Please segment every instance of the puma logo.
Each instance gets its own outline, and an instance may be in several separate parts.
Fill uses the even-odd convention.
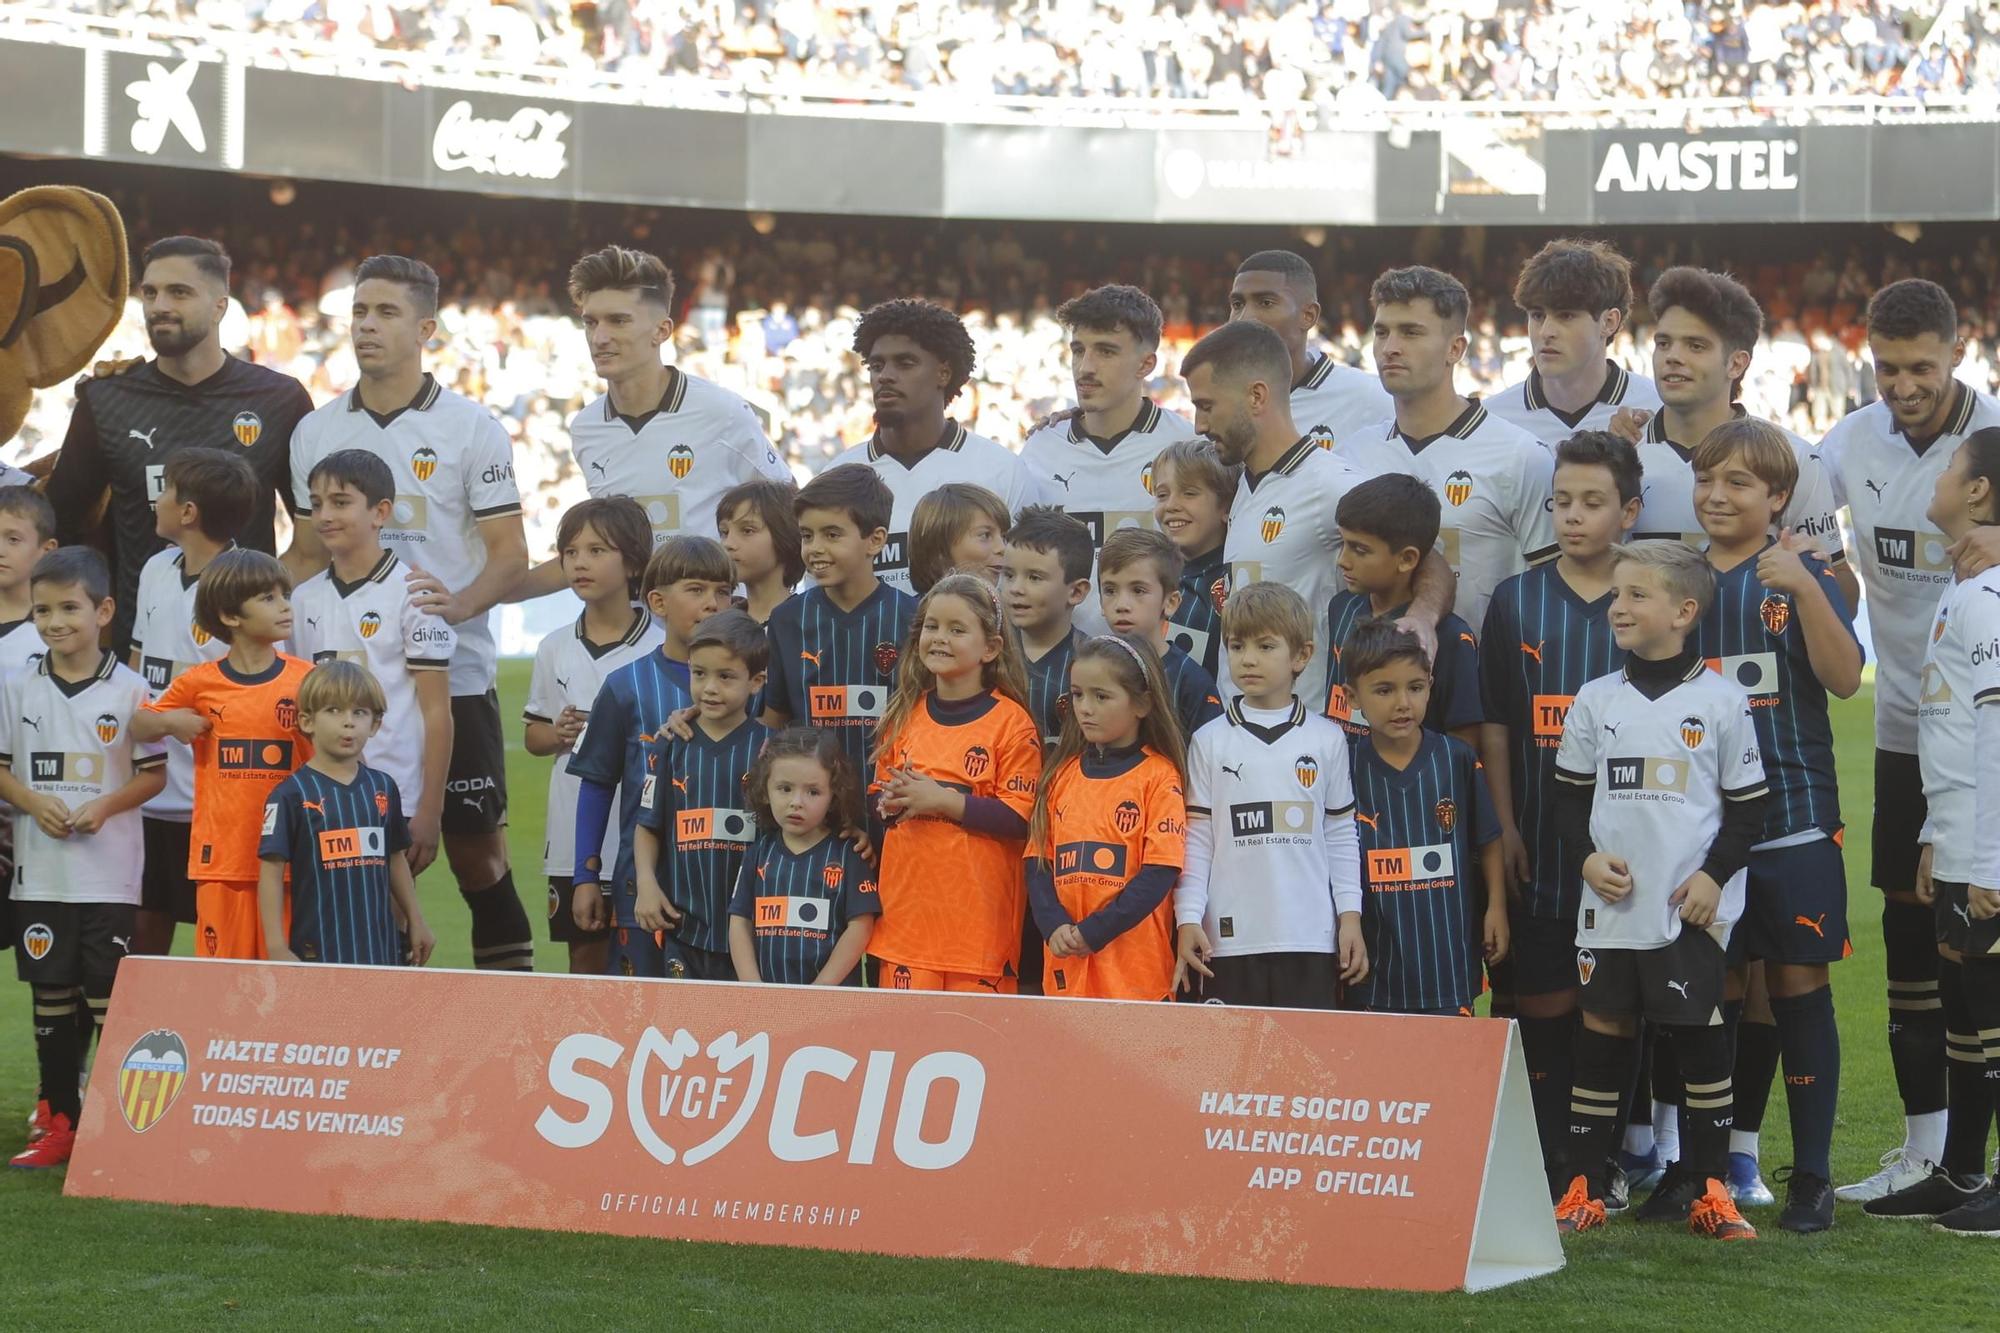
[[[1528,645],[1525,641],[1521,643],[1520,647],[1523,654],[1531,658],[1540,666],[1544,663],[1542,649],[1545,643],[1545,639],[1532,646]]]
[[[1603,730],[1610,736],[1614,738],[1618,735],[1619,728],[1619,724],[1606,722],[1602,724]]]
[[[317,628],[319,622],[317,618],[313,617],[305,617],[305,623],[310,628]]]
[[[594,460],[588,465],[602,477],[606,475],[606,469],[604,463],[598,460]]]
[[[128,429],[128,438],[142,441],[150,451],[154,446],[154,436],[159,428],[155,426],[152,430],[141,432],[135,429]]]
[[[800,654],[801,660],[811,663],[816,669],[821,666],[820,654],[816,652],[801,649]]]
[[[1066,493],[1071,490],[1071,482],[1076,474],[1074,471],[1068,476],[1064,476],[1060,474],[1051,474],[1052,480],[1061,483]]]
[[[560,689],[567,690],[569,683],[566,678],[556,677],[556,683]]]
[[[1240,770],[1241,764],[1235,766],[1225,765],[1221,766],[1222,771],[1234,778],[1240,781],[1242,777]]]
[[[1357,822],[1364,823],[1373,831],[1379,832],[1379,825],[1376,817],[1361,811],[1357,809],[1354,813],[1354,817]]]
[[[1884,487],[1871,479],[1866,479],[1863,484],[1873,494],[1879,503],[1885,499]]]
[[[684,796],[688,795],[687,779],[675,777],[670,779],[674,788]]]
[[[1964,922],[1968,929],[1973,925],[1966,905],[1953,904],[1951,910]]]
[[[1687,982],[1668,980],[1666,984],[1668,988],[1675,991],[1685,1000],[1690,998],[1687,987]]]
[[[461,796],[460,799],[463,803],[475,810],[483,813],[483,798],[472,796]]]
[[[1982,585],[1981,590],[2000,599],[2000,589],[1996,589],[1991,586]]]
[[[1817,936],[1824,939],[1823,923],[1826,914],[1822,913],[1818,918],[1809,918],[1803,915],[1795,915],[1795,924],[1809,929]]]
[[[324,815],[324,810],[321,802],[308,800],[301,800],[301,806],[303,810],[314,812]]]
[[[39,719],[30,718],[24,715],[20,719],[22,725],[33,728],[39,732]]]

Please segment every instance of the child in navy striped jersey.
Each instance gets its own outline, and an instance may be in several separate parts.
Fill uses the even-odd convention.
[[[1028,679],[1029,707],[1045,746],[1051,749],[1059,738],[1076,644],[1081,637],[1074,624],[1074,614],[1090,592],[1093,555],[1088,528],[1053,506],[1024,507],[1014,527],[1008,532],[1002,560],[1001,597],[1009,626],[1019,638]]]
[[[1199,728],[1223,713],[1216,681],[1191,655],[1171,645],[1168,632],[1169,619],[1181,601],[1179,582],[1184,562],[1179,550],[1161,533],[1130,526],[1109,535],[1103,543],[1098,562],[1099,595],[1104,617],[1114,634],[1142,639],[1158,653],[1184,746]]]
[[[1212,440],[1194,439],[1171,444],[1154,459],[1149,476],[1156,524],[1181,553],[1184,562],[1179,582],[1181,600],[1169,617],[1168,641],[1197,661],[1213,677],[1219,677],[1222,637],[1221,612],[1230,590],[1230,572],[1222,551],[1228,528],[1228,517],[1240,480],[1241,468],[1223,463]]]
[[[844,836],[864,826],[861,786],[835,735],[822,729],[790,728],[771,738],[749,773],[748,788],[760,835],[743,863],[730,904],[729,944],[738,980],[840,986],[853,980],[881,908],[874,872]]]

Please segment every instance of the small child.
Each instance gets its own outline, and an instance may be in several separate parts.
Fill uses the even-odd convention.
[[[1229,566],[1223,556],[1229,513],[1237,492],[1242,467],[1223,463],[1211,440],[1197,439],[1174,443],[1155,457],[1150,477],[1156,523],[1184,557],[1179,583],[1180,600],[1170,615],[1169,642],[1198,661],[1211,678],[1218,678],[1222,645],[1221,614],[1230,590]]]
[[[1168,643],[1168,618],[1181,602],[1179,587],[1183,561],[1179,550],[1161,532],[1129,527],[1107,536],[1098,561],[1099,594],[1105,619],[1114,635],[1142,639],[1158,656],[1184,744],[1203,725],[1221,715],[1222,707],[1215,680],[1192,656]]]
[[[954,571],[973,573],[997,586],[1000,580],[1005,536],[1013,522],[1002,497],[974,483],[950,482],[938,486],[920,498],[912,514],[910,529],[910,574],[914,593],[920,596],[944,576]]]
[[[1415,594],[1415,573],[1437,541],[1441,509],[1437,494],[1421,478],[1390,472],[1359,484],[1340,499],[1335,513],[1343,543],[1337,562],[1346,587],[1329,601],[1326,715],[1338,721],[1352,738],[1367,731],[1365,718],[1357,717],[1348,676],[1342,667],[1341,648],[1359,621],[1378,617],[1394,623],[1406,613]],[[1471,626],[1447,611],[1436,623],[1437,652],[1432,663],[1433,683],[1424,725],[1455,737],[1479,751],[1483,715],[1479,693],[1478,648]]]
[[[549,928],[551,941],[566,944],[572,974],[603,974],[609,941],[606,905],[600,892],[580,901],[573,891],[575,828],[580,781],[571,771],[572,747],[583,730],[604,679],[627,664],[661,650],[665,634],[648,608],[633,606],[652,552],[652,533],[645,509],[629,497],[598,497],[581,502],[564,513],[557,532],[557,554],[570,587],[584,605],[573,629],[545,634],[535,654],[525,711],[524,747],[530,755],[555,757],[546,806],[544,868],[549,880]],[[619,847],[616,828],[607,830],[599,863],[617,864]]]
[[[44,655],[44,644],[31,618],[30,574],[39,558],[57,549],[57,520],[53,507],[43,495],[26,485],[0,487],[0,677],[33,665]],[[181,450],[173,458],[197,451]]]
[[[747,614],[732,608],[718,612],[698,625],[689,640],[693,711],[685,738],[663,729],[654,743],[634,834],[633,861],[637,888],[634,915],[639,928],[660,933],[665,976],[673,979],[736,980],[730,943],[729,904],[745,855],[756,834],[756,820],[745,804],[749,773],[770,732],[747,715],[747,704],[764,682],[769,654],[768,638]]]
[[[1358,985],[1368,974],[1361,922],[1362,901],[1348,744],[1339,727],[1295,697],[1296,680],[1313,655],[1313,617],[1297,592],[1268,581],[1237,589],[1227,603],[1222,623],[1235,686],[1244,692],[1196,734],[1188,759],[1189,795],[1186,867],[1176,891],[1177,953],[1175,993],[1226,1004],[1331,1009],[1341,984]]]
[[[1175,964],[1172,893],[1185,859],[1185,753],[1159,660],[1145,640],[1105,635],[1088,639],[1078,648],[1072,674],[1072,706],[1033,812],[1027,847],[1027,878],[1036,922],[1046,940],[1043,993],[1070,997],[1166,1001],[1173,999]]]
[[[1073,615],[1090,591],[1093,554],[1086,525],[1051,506],[1027,506],[1007,535],[1000,586],[1008,622],[1019,638],[1026,672],[1030,710],[1046,747],[1053,747],[1060,735],[1074,648],[1081,638],[1073,623]]]
[[[257,489],[255,474],[239,454],[209,448],[183,448],[171,453],[163,467],[162,491],[155,507],[155,533],[170,545],[147,560],[139,575],[130,664],[141,673],[155,699],[176,679],[197,665],[225,656],[229,645],[195,623],[194,606],[197,579],[214,558],[235,546],[234,536],[249,519]],[[177,922],[195,922],[195,885],[188,875],[190,823],[193,809],[193,756],[185,745],[169,745],[166,788],[142,810],[146,854],[142,896],[131,953],[162,956],[171,952]]]
[[[276,650],[292,634],[291,577],[278,560],[260,552],[232,549],[213,558],[196,585],[195,622],[199,630],[230,645],[225,658],[198,665],[176,679],[132,722],[135,739],[144,742],[170,737],[194,750],[194,797],[188,875],[196,881],[196,952],[199,957],[263,959],[266,938],[259,916],[258,827],[271,790],[312,755],[312,740],[298,725],[297,693],[310,664]]]
[[[1025,897],[1020,859],[1043,762],[1040,739],[1028,710],[1018,647],[1003,628],[997,592],[974,574],[948,574],[920,601],[905,648],[896,693],[882,722],[872,791],[887,827],[881,845],[882,917],[869,943],[871,984],[910,990],[1017,993]]]
[[[425,965],[436,945],[417,900],[411,863],[405,854],[412,841],[394,776],[362,762],[363,748],[380,729],[386,707],[385,692],[369,671],[355,662],[334,659],[315,666],[300,684],[297,703],[300,729],[314,740],[312,759],[276,786],[263,810],[258,894],[267,957],[273,961],[338,963],[379,966]]]
[[[144,681],[98,644],[114,613],[108,568],[92,549],[69,546],[40,557],[30,573],[32,618],[48,650],[39,665],[10,674],[0,686],[0,797],[13,807],[15,866],[11,890],[18,976],[33,989],[37,1062],[42,1093],[37,1112],[41,1134],[9,1164],[29,1170],[63,1165],[71,1155],[80,1106],[79,1076],[86,1065],[91,1037],[101,1029],[119,962],[126,953],[141,892],[143,838],[139,808],[165,785],[165,757],[158,743],[138,739],[131,722],[147,701]],[[86,1029],[78,1019],[79,992],[93,1021]]]
[[[652,745],[674,714],[689,705],[689,642],[697,624],[726,606],[733,584],[726,552],[712,539],[683,536],[663,540],[650,556],[642,581],[645,604],[664,626],[659,651],[645,654],[606,676],[573,748],[569,770],[579,781],[575,827],[574,906],[580,920],[593,920],[602,909],[603,854],[614,794],[618,802],[617,836],[610,909],[612,936],[606,965],[611,972],[629,976],[665,976],[665,957],[652,932],[639,928],[635,915],[637,886],[631,850],[644,786],[657,758]]]
[[[793,593],[805,577],[796,510],[797,488],[788,481],[760,477],[740,484],[725,492],[717,505],[717,523],[720,541],[731,561],[734,576],[742,591],[738,598],[743,608],[759,626],[767,625],[775,608]]]
[[[832,734],[811,728],[789,728],[768,741],[749,773],[748,790],[760,834],[741,867],[730,903],[729,947],[738,980],[801,985],[852,985],[882,909],[874,871],[846,839],[866,825],[860,783]]]
[[[1557,1229],[1568,1233],[1603,1225],[1611,1154],[1625,1097],[1638,1070],[1640,1018],[1651,1020],[1674,1046],[1686,1089],[1681,1157],[1635,1214],[1640,1219],[1684,1219],[1695,1234],[1726,1241],[1756,1238],[1724,1187],[1732,1106],[1730,1041],[1723,1019],[1727,941],[1743,906],[1745,865],[1762,829],[1767,786],[1747,697],[1738,685],[1707,669],[1689,640],[1715,595],[1715,579],[1704,556],[1679,541],[1629,543],[1618,552],[1611,620],[1618,643],[1628,654],[1623,671],[1586,683],[1569,709],[1557,758],[1559,830],[1569,856],[1581,859],[1585,887],[1577,935],[1582,1023],[1576,1038],[1567,1169],[1572,1181],[1557,1208]]]
[[[1343,663],[1368,730],[1350,741],[1364,892],[1363,930],[1371,972],[1359,998],[1372,1011],[1467,1016],[1481,989],[1481,960],[1498,963],[1507,953],[1508,929],[1499,830],[1479,760],[1471,746],[1423,726],[1431,691],[1430,662],[1417,639],[1382,619],[1358,624],[1343,647]]]

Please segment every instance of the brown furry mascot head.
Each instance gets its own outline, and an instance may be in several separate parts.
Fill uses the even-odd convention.
[[[0,443],[12,437],[25,419],[33,389],[55,386],[88,367],[94,354],[117,325],[131,290],[126,236],[119,214],[107,198],[75,187],[49,186],[26,189],[0,202]]]

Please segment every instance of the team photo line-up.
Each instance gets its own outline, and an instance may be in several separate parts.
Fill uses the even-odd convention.
[[[1629,262],[1600,241],[1553,240],[1518,275],[1534,362],[1526,379],[1481,402],[1457,390],[1469,297],[1456,278],[1424,266],[1385,271],[1372,287],[1374,375],[1316,356],[1317,276],[1290,251],[1251,254],[1228,291],[1229,316],[1181,358],[1193,422],[1152,403],[1162,313],[1140,289],[1103,285],[1063,304],[1076,401],[1008,448],[947,415],[973,369],[974,345],[954,312],[918,299],[875,305],[855,328],[877,428],[799,488],[744,399],[667,364],[674,280],[658,258],[614,245],[577,260],[569,281],[604,393],[571,421],[573,455],[592,495],[562,516],[555,559],[530,567],[508,437],[488,411],[425,373],[439,280],[422,261],[380,254],[357,266],[350,331],[359,384],[317,409],[299,382],[222,350],[231,264],[213,241],[172,236],[143,252],[137,292],[156,357],[87,378],[53,467],[0,488],[0,797],[13,807],[9,938],[33,997],[40,1084],[24,1169],[67,1162],[80,1109],[79,1075],[126,953],[166,953],[186,922],[198,957],[423,965],[436,943],[412,881],[441,854],[464,899],[478,967],[530,969],[535,945],[506,854],[507,784],[491,610],[570,588],[582,614],[539,643],[523,718],[525,751],[547,759],[548,932],[580,973],[1469,1016],[1480,995],[1518,1023],[1558,1228],[1585,1231],[1624,1211],[1722,1240],[1756,1236],[1740,1207],[1776,1203],[1758,1166],[1758,1126],[1781,1063],[1794,1150],[1779,1227],[1807,1233],[1833,1225],[1835,1195],[1966,1235],[2000,1235],[1985,1162],[2000,1073],[2000,708],[2000,587],[2000,405],[1953,376],[1963,350],[1951,296],[1924,279],[1885,286],[1867,307],[1878,399],[1811,444],[1736,405],[1764,315],[1729,275],[1672,267],[1645,294],[1655,328],[1650,381],[1606,358],[1634,303]],[[1881,893],[1893,1063],[1908,1133],[1874,1176],[1834,1190],[1829,1159],[1841,1061],[1829,973],[1851,950],[1829,698],[1858,692],[1865,658],[1854,627],[1863,584],[1874,666],[1876,788],[1870,880]]]

